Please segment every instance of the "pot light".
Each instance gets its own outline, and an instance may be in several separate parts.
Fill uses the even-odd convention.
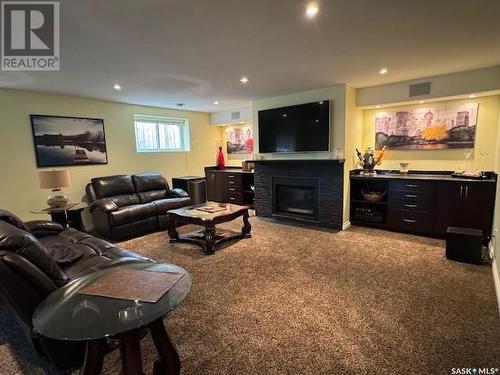
[[[376,105],[377,110],[378,109],[382,107],[380,105]]]
[[[241,83],[246,84],[250,81],[249,80],[248,77],[244,76],[240,79],[240,81]]]
[[[419,104],[424,104],[425,103],[422,99],[421,101],[420,99]]]
[[[379,70],[379,74],[382,75],[384,75],[388,73],[388,69],[387,68],[383,68]]]
[[[218,101],[214,101],[213,105],[214,104],[215,105],[219,105],[219,102]]]
[[[316,17],[319,11],[319,7],[318,3],[314,2],[309,2],[306,7],[305,13],[308,18],[312,18]]]
[[[113,87],[113,89],[118,91],[122,89],[121,85],[117,84],[114,84]]]
[[[469,94],[469,98],[474,98],[477,96],[473,94],[471,94],[470,96]]]

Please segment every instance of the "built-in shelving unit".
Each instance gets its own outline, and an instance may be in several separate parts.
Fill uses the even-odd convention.
[[[351,171],[350,186],[350,220],[353,225],[357,225],[439,237],[444,237],[448,227],[461,227],[478,229],[482,230],[484,242],[487,243],[491,239],[497,175],[491,172],[479,180],[452,177],[452,172],[416,172],[405,175],[382,173],[375,175],[362,175],[359,170]],[[385,197],[379,202],[373,202],[364,199],[362,191],[383,193]]]

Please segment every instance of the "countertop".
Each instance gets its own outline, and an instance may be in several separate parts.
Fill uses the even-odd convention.
[[[369,175],[364,175],[354,174],[354,170],[351,174],[351,179],[365,179],[394,180],[417,180],[440,181],[465,182],[482,183],[491,183],[496,181],[496,177],[490,177],[481,179],[477,179],[462,177],[455,177],[451,176],[451,173],[427,172],[429,173],[410,173],[405,175],[397,173],[381,173],[373,176]]]

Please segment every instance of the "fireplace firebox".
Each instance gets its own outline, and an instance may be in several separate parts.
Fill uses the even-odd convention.
[[[318,222],[319,204],[319,179],[315,178],[279,177],[273,177],[273,216],[287,218],[309,221],[314,222]]]

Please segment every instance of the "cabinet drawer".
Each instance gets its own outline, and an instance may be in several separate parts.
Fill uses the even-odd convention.
[[[231,193],[227,192],[223,200],[228,203],[242,204],[243,202],[243,198],[241,194],[239,193]]]
[[[230,185],[226,187],[225,192],[226,196],[228,194],[235,195],[233,194],[237,194],[241,195],[242,194],[242,190],[241,186],[238,186]]]
[[[388,215],[388,224],[392,229],[417,233],[427,234],[432,233],[433,227],[433,215],[429,214],[412,212],[408,212],[396,210],[389,210]]]
[[[435,193],[425,192],[391,191],[389,195],[389,208],[398,210],[432,212],[434,211],[435,201]]]
[[[224,185],[227,189],[227,187],[236,186],[241,187],[242,183],[242,178],[241,174],[235,173],[224,173],[223,176]]]
[[[409,191],[430,192],[435,192],[435,183],[431,181],[413,180],[397,180],[389,182],[389,191]]]

